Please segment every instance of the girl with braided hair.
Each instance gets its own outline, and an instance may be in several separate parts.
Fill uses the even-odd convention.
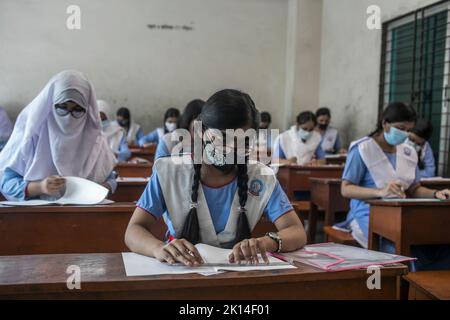
[[[236,90],[227,89],[217,92],[206,102],[198,119],[201,124],[198,134],[202,136],[200,143],[194,144],[194,153],[190,155],[166,157],[158,159],[155,163],[152,177],[138,203],[125,235],[125,243],[134,252],[153,257],[168,263],[183,263],[187,265],[195,265],[204,263],[194,244],[203,243],[219,247],[233,249],[229,257],[230,263],[268,263],[266,252],[292,251],[302,247],[306,241],[304,228],[271,169],[258,162],[249,160],[250,138],[241,144],[235,134],[231,142],[229,138],[230,130],[234,132],[255,132],[259,123],[259,114],[249,95]],[[278,233],[270,233],[258,238],[252,238],[251,232],[263,214],[275,224]],[[158,217],[163,217],[168,227],[168,241],[162,242],[151,233],[151,227]]]

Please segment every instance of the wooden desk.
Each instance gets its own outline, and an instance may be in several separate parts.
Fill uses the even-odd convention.
[[[112,200],[118,202],[131,202],[138,201],[145,189],[149,181],[129,181],[117,180],[117,187],[116,192],[109,198]]]
[[[332,226],[335,222],[335,217],[336,213],[349,211],[349,205],[350,201],[341,195],[341,179],[310,178],[311,194],[311,201],[308,219],[309,223],[308,230],[308,241],[313,244],[316,233],[319,208],[323,209],[325,213],[324,218],[324,226]]]
[[[309,178],[341,178],[343,170],[343,166],[299,166],[296,165],[292,166],[288,166],[280,167],[277,176],[280,183],[287,195],[290,200],[295,200],[294,191],[309,191],[311,187]]]
[[[339,156],[331,157],[327,157],[325,158],[327,166],[328,165],[344,165],[346,161],[347,157],[347,155],[337,155]]]
[[[117,203],[109,205],[87,206],[50,206],[28,207],[8,207],[0,206],[0,232],[2,240],[0,244],[0,255],[44,254],[49,253],[85,253],[116,252],[129,251],[124,243],[124,236],[127,225],[135,208],[135,203]],[[152,231],[162,240],[166,228],[162,219],[155,226]]]
[[[145,148],[137,147],[130,147],[130,149],[132,157],[136,157],[145,159],[153,163],[155,155],[157,146],[156,144]]]
[[[92,254],[9,256],[0,257],[0,299],[162,299],[208,299],[330,299],[394,299],[398,298],[397,282],[401,276],[407,273],[407,266],[398,265],[381,270],[381,290],[367,290],[366,282],[369,275],[365,270],[357,270],[332,273],[321,271],[315,268],[298,264],[298,269],[265,271],[231,272],[206,277],[197,274],[136,277],[126,277],[121,254],[112,252],[111,254]],[[81,270],[81,289],[68,290],[66,283],[68,276],[66,270],[69,265],[78,265]]]
[[[396,202],[386,202],[378,200],[376,201],[369,201],[370,207],[369,240],[369,249],[378,250],[380,237],[388,239],[395,243],[396,253],[400,255],[411,256],[410,245],[450,244],[450,202],[418,202],[414,203]]]
[[[450,300],[450,271],[430,271],[428,272],[419,272],[411,273],[403,277],[409,284],[409,293],[408,300]]]
[[[446,179],[440,179],[430,180],[426,179],[428,180],[421,181],[421,185],[428,188],[433,189],[439,190],[450,189],[450,180]]]
[[[150,177],[152,173],[152,169],[153,163],[119,163],[115,168],[116,172],[117,172],[119,177]]]

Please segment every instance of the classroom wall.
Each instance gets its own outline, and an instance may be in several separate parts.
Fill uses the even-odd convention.
[[[431,0],[323,0],[320,81],[320,91],[319,100],[321,106],[329,106],[332,110],[334,124],[341,130],[345,143],[366,135],[374,128],[377,120],[378,104],[378,94],[381,42],[381,30],[369,30],[366,25],[367,16],[366,12],[368,5],[379,5],[383,22],[438,1]]]
[[[123,105],[130,107],[133,115],[148,130],[161,124],[164,110],[169,107],[183,108],[188,101],[194,98],[206,98],[219,89],[230,87],[246,91],[253,97],[259,109],[269,111],[273,114],[274,126],[282,126],[286,116],[281,110],[285,102],[285,95],[288,0],[135,0],[131,1],[109,0],[20,0],[0,0],[0,104],[6,107],[11,117],[15,118],[22,108],[33,99],[45,85],[51,76],[62,70],[73,68],[83,72],[91,79],[97,92],[97,97],[108,101],[117,108]],[[66,25],[66,7],[75,3],[81,7],[81,30],[67,30]],[[192,31],[148,28],[148,24],[159,25],[185,26]]]

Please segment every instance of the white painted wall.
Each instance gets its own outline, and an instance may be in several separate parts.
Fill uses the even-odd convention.
[[[432,3],[439,2],[435,0],[323,0],[322,33],[320,79],[320,105],[325,105],[331,107],[333,114],[333,122],[341,131],[345,142],[347,143],[368,133],[374,128],[377,120],[379,74],[381,46],[381,30],[369,30],[366,26],[367,15],[366,10],[369,5],[378,5],[381,9],[382,21],[386,21]]]
[[[194,98],[207,98],[218,89],[229,87],[247,91],[253,98],[260,109],[272,112],[275,126],[281,126],[284,116],[280,109],[285,100],[286,40],[288,0],[94,0],[0,0],[0,105],[5,106],[12,117],[16,116],[22,108],[36,96],[51,76],[64,69],[77,69],[85,73],[93,83],[98,97],[110,101],[116,108],[125,105],[131,108],[132,113],[148,130],[161,124],[163,111],[169,107],[183,108],[188,101]],[[82,12],[82,30],[70,32],[66,27],[66,7],[71,4],[80,5]],[[193,25],[194,31],[149,30],[147,24]]]

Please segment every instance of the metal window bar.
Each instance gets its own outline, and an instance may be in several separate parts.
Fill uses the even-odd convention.
[[[417,111],[420,117],[426,118],[433,122],[434,130],[432,141],[439,176],[450,177],[450,63],[450,0],[445,0],[414,11],[383,23],[381,51],[379,93],[379,118],[388,103],[399,99],[412,105]]]

